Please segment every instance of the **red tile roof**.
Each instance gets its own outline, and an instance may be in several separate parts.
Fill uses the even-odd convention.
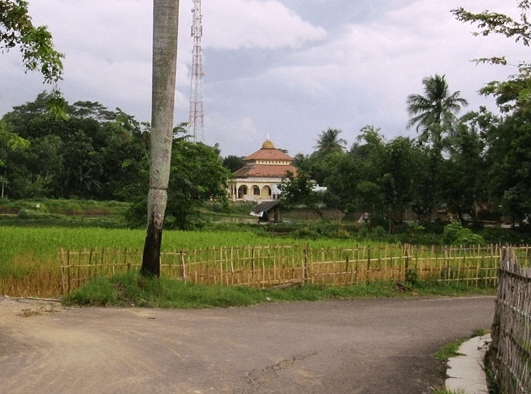
[[[285,176],[287,171],[291,171],[293,173],[297,173],[297,168],[290,165],[249,165],[245,166],[234,172],[235,177],[281,177]]]
[[[265,160],[272,160],[290,161],[294,160],[289,156],[281,151],[274,149],[265,149],[263,148],[259,150],[248,156],[243,159],[244,161]]]

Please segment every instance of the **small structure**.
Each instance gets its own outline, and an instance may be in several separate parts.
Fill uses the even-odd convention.
[[[234,172],[235,179],[232,182],[229,189],[229,198],[233,201],[253,201],[274,200],[278,199],[280,192],[278,187],[286,176],[287,171],[297,174],[297,168],[292,165],[293,159],[285,153],[275,148],[274,143],[267,139],[263,144],[261,149],[244,158],[245,166]]]
[[[278,200],[274,200],[272,201],[263,201],[254,207],[250,214],[257,217],[259,222],[282,222],[281,214],[280,205]]]

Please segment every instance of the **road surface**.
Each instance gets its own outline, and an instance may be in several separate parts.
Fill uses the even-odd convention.
[[[494,297],[348,300],[290,303],[271,303],[248,307],[219,309],[183,310],[96,308],[62,308],[58,303],[0,297],[0,393],[10,394],[107,393],[125,394],[184,393],[279,394],[312,393],[409,394],[431,393],[431,388],[444,385],[444,365],[433,357],[433,353],[446,343],[459,337],[468,337],[476,328],[490,328],[494,310]]]

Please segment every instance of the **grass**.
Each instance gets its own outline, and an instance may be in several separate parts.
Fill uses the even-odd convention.
[[[433,391],[433,394],[467,394],[464,390],[460,390],[456,391],[447,389],[448,388],[442,387],[444,388],[438,388]]]
[[[166,308],[202,308],[246,306],[264,302],[301,301],[315,301],[333,299],[390,298],[407,298],[432,295],[433,291],[426,291],[429,287],[413,288],[412,292],[405,293],[396,291],[392,282],[372,282],[368,284],[340,287],[316,285],[295,286],[286,288],[261,289],[249,287],[238,286],[228,287],[216,285],[199,285],[173,280],[166,278],[156,279],[144,278],[137,272],[131,272],[126,274],[117,275],[111,278],[96,278],[70,295],[62,298],[62,302],[66,305],[93,306],[116,306],[127,307],[132,306]],[[437,295],[441,296],[470,295],[477,294],[478,289],[455,284],[451,285],[439,285],[433,284],[431,287],[438,287]]]
[[[470,338],[461,338],[448,343],[442,347],[439,351],[434,354],[436,358],[447,363],[451,357],[455,357],[461,355],[458,351],[460,347],[463,343]],[[468,394],[463,390],[455,391],[447,389],[446,387],[441,387],[435,389],[432,394]],[[483,336],[490,333],[490,329],[480,328],[473,331],[472,337]]]
[[[461,355],[458,351],[460,347],[468,338],[460,338],[462,339],[457,339],[444,345],[440,350],[435,353],[435,357],[441,361],[448,362],[449,359]]]
[[[444,346],[437,352],[435,353],[435,357],[440,360],[447,362],[450,358],[455,357],[460,355],[458,351],[461,345],[466,341],[471,338],[483,336],[490,333],[490,329],[480,328],[475,330],[470,338],[461,338],[448,343]]]

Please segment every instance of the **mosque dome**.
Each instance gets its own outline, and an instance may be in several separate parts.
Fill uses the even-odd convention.
[[[273,142],[268,139],[263,143],[262,148],[263,149],[275,149],[275,147],[273,143]]]

